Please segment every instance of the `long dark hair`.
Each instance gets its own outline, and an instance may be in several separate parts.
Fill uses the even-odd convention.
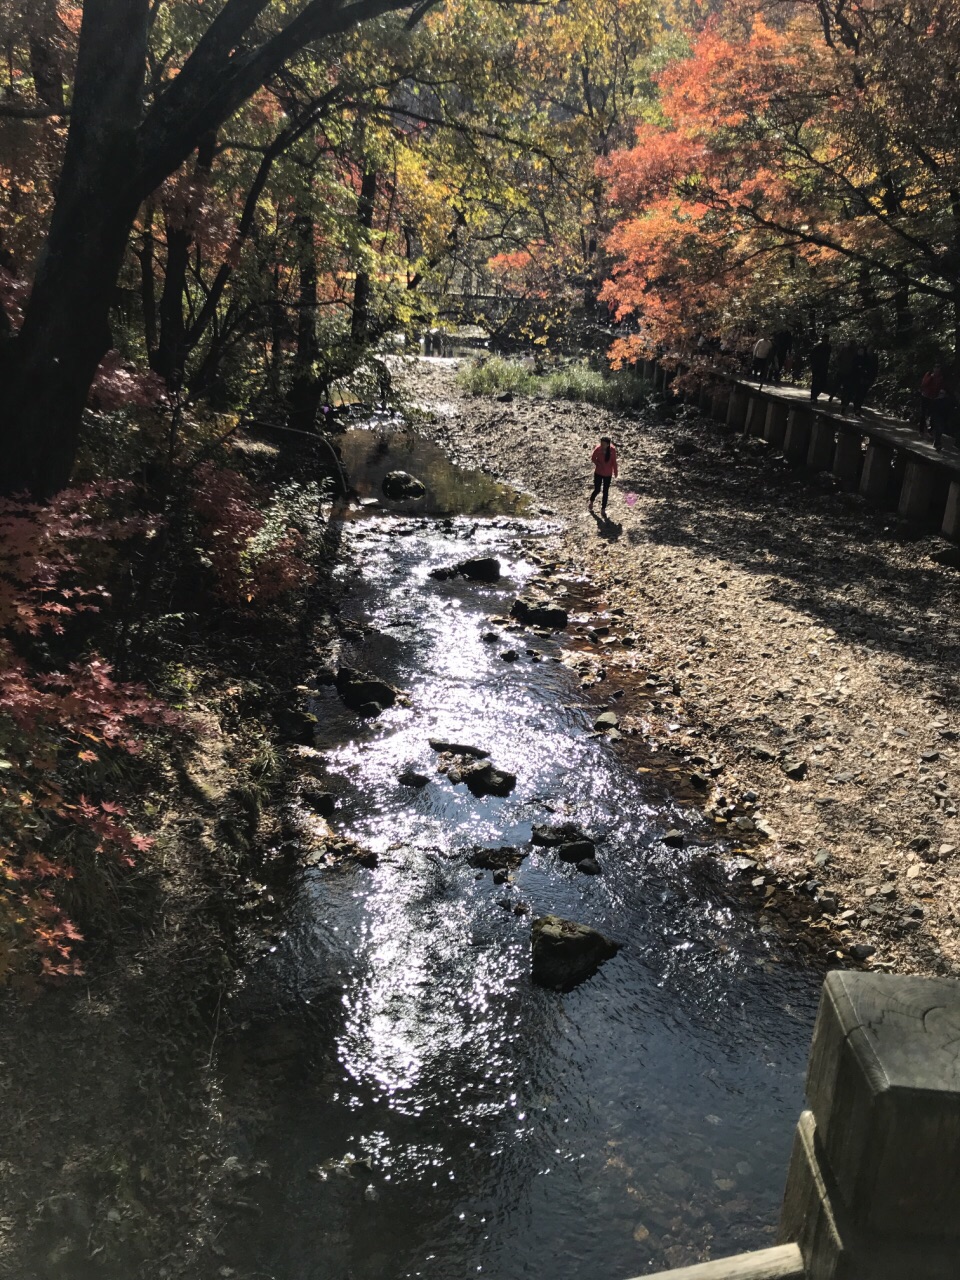
[[[606,443],[606,447],[604,457],[604,461],[610,462],[612,444],[610,436],[603,436],[601,439],[601,444]]]

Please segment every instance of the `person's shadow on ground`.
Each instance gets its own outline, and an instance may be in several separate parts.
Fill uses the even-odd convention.
[[[620,523],[613,521],[608,517],[604,515],[598,515],[592,511],[590,512],[597,524],[597,533],[599,537],[610,542],[614,542],[618,540],[622,533],[624,527]]]

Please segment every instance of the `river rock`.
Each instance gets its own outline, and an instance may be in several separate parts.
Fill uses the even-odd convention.
[[[673,828],[667,832],[663,838],[663,844],[669,847],[676,848],[683,848],[685,844],[685,838],[682,832]]]
[[[529,598],[519,597],[511,607],[511,616],[526,625],[546,628],[550,630],[564,630],[568,624],[568,614],[566,610],[549,601],[540,601]]]
[[[402,785],[407,787],[419,789],[427,785],[430,778],[411,767],[406,767],[398,776],[398,782]]]
[[[497,768],[488,762],[479,763],[460,771],[460,778],[475,796],[490,795],[504,797],[510,794],[516,786],[516,775]]]
[[[435,753],[456,755],[478,759],[488,759],[490,755],[489,751],[469,745],[450,742],[430,737],[428,744]]]
[[[598,861],[593,857],[588,857],[583,859],[576,864],[577,870],[583,874],[590,875],[598,875],[602,874],[602,868]]]
[[[526,852],[513,847],[504,846],[496,849],[475,848],[469,859],[471,865],[480,869],[501,870],[513,870],[519,867],[526,856]]]
[[[418,499],[426,495],[426,488],[422,481],[404,471],[392,471],[385,476],[382,482],[382,491],[387,498],[394,500]]]
[[[385,708],[391,706],[396,702],[399,691],[389,684],[348,667],[340,667],[336,673],[335,686],[342,701],[351,709],[365,716],[378,715]]]
[[[616,730],[619,725],[619,717],[613,711],[606,711],[597,716],[593,726],[596,731],[603,732],[610,730]]]
[[[540,985],[557,990],[568,990],[594,974],[605,961],[613,957],[619,949],[619,945],[592,928],[554,915],[548,915],[533,920],[531,931],[533,980]]]
[[[533,826],[531,836],[531,843],[538,846],[549,847],[561,845],[572,841],[589,839],[588,835],[578,824],[571,822],[556,824],[538,824]]]
[[[578,863],[585,859],[592,859],[596,851],[595,843],[588,839],[581,839],[561,844],[556,847],[558,856],[563,861],[571,863]]]
[[[453,565],[440,567],[431,571],[429,576],[442,580],[457,577],[463,577],[473,581],[492,582],[498,582],[501,576],[501,562],[496,557],[476,557],[461,561]]]

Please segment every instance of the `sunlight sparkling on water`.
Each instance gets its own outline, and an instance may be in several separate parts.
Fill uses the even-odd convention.
[[[669,826],[684,824],[707,845],[710,838],[703,820],[653,803],[640,778],[590,732],[594,714],[574,676],[559,662],[559,641],[501,629],[496,644],[480,639],[537,571],[526,551],[549,526],[462,517],[442,524],[417,518],[347,523],[343,533],[344,615],[362,624],[365,638],[345,645],[342,661],[387,679],[409,693],[409,704],[362,722],[325,689],[314,704],[329,785],[338,798],[335,827],[381,855],[376,871],[311,871],[292,911],[288,941],[250,984],[251,1009],[261,989],[274,1017],[278,990],[297,1008],[308,1056],[287,1066],[291,1115],[260,1143],[274,1167],[275,1215],[298,1228],[274,1237],[262,1226],[256,1247],[278,1278],[307,1280],[322,1253],[325,1275],[362,1280],[422,1274],[446,1279],[481,1270],[506,1280],[540,1271],[546,1257],[559,1280],[573,1280],[588,1270],[620,1278],[662,1265],[667,1247],[719,1254],[769,1244],[796,1112],[816,981],[765,959],[769,946],[727,899],[706,847],[668,850],[657,839]],[[529,920],[549,910],[594,925],[625,945],[587,984],[563,997],[529,983]],[[438,773],[430,736],[480,746],[519,780],[508,798],[478,798]],[[570,816],[597,837],[604,876],[586,877],[528,841],[532,824]],[[497,554],[506,576],[496,585],[430,578],[429,570],[477,554]],[[520,868],[502,885],[469,864],[470,849],[477,846],[528,849]],[[399,785],[397,774],[410,765],[431,779],[420,791]]]

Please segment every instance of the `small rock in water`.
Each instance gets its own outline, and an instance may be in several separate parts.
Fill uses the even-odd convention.
[[[490,755],[489,751],[469,745],[455,743],[433,738],[428,739],[429,745],[434,752],[464,756],[479,759],[487,759]]]
[[[486,631],[481,634],[481,640],[485,643],[494,643],[500,638],[498,633],[494,631]]]
[[[576,865],[578,871],[586,875],[598,875],[602,874],[602,868],[598,861],[592,857],[582,859]]]
[[[568,614],[566,610],[548,601],[539,601],[521,597],[516,600],[511,608],[511,616],[527,625],[548,628],[552,630],[564,630],[568,624]]]
[[[421,788],[427,785],[429,781],[429,777],[410,767],[403,770],[398,776],[398,782],[404,786],[414,788]]]
[[[552,989],[567,990],[593,975],[604,962],[616,955],[619,945],[592,928],[548,914],[533,921],[531,933],[532,951],[532,974],[534,982]]]
[[[394,705],[399,695],[396,689],[385,682],[359,672],[349,667],[340,667],[336,674],[334,683],[341,700],[351,709],[362,715],[378,715],[384,708]]]
[[[539,824],[532,826],[531,843],[539,846],[550,847],[578,840],[585,840],[589,838],[580,826],[572,822],[557,824]]]
[[[513,847],[504,846],[496,849],[476,848],[469,859],[471,866],[494,870],[504,869],[508,870],[518,868],[526,856],[526,852]]]
[[[570,863],[578,863],[586,859],[591,859],[595,856],[596,846],[591,840],[583,839],[562,844],[557,847],[557,854],[562,861]]]
[[[504,797],[510,794],[516,786],[517,779],[515,775],[504,770],[500,770],[489,763],[480,763],[461,771],[461,779],[475,796],[490,795]]]
[[[594,722],[594,729],[598,731],[614,730],[618,728],[619,724],[619,717],[613,711],[607,711],[600,714]]]
[[[455,577],[463,577],[473,581],[492,582],[499,581],[501,574],[501,563],[496,557],[474,557],[459,562],[453,565],[437,568],[431,571],[429,576],[438,579],[447,579]]]
[[[508,649],[500,653],[499,656],[504,662],[513,662],[518,660],[519,656],[518,651],[514,649]]]
[[[663,837],[662,841],[664,845],[673,848],[683,848],[686,842],[683,833],[675,829],[670,829]]]
[[[493,871],[492,880],[495,885],[500,885],[506,883],[509,879],[507,870],[503,868],[498,868]]]

